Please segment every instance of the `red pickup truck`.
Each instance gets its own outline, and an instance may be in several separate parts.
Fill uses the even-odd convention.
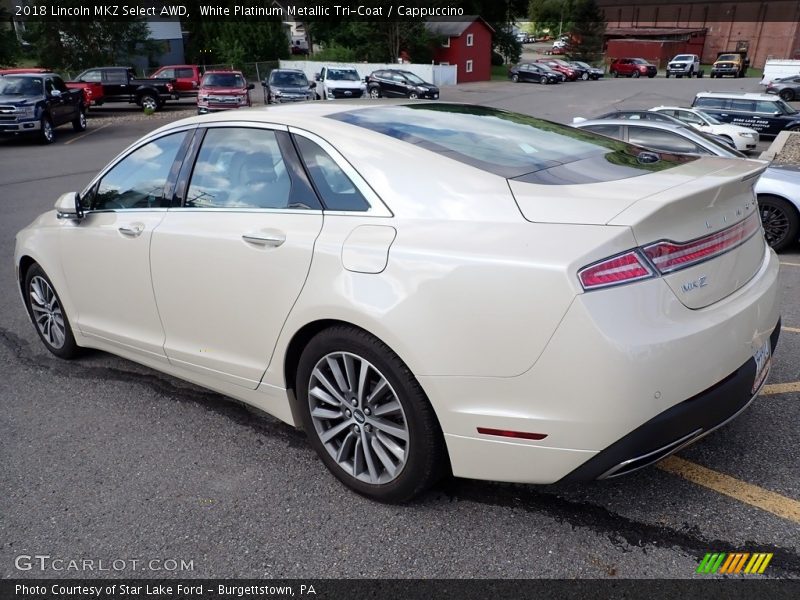
[[[201,67],[197,65],[168,65],[160,68],[149,77],[154,78],[175,79],[175,89],[181,98],[193,98],[197,96],[203,74]]]

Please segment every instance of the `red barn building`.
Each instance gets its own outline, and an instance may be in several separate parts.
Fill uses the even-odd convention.
[[[483,19],[478,16],[466,16],[460,21],[430,21],[426,23],[426,28],[432,33],[442,38],[442,42],[434,49],[434,61],[438,64],[448,64],[457,66],[457,82],[461,83],[477,81],[486,81],[491,79],[491,61],[493,28]]]

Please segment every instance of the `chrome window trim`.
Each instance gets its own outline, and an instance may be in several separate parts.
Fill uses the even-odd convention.
[[[393,217],[394,215],[389,208],[360,174],[334,146],[316,134],[290,125],[288,129],[290,134],[303,137],[317,144],[328,154],[347,176],[366,200],[369,206],[367,211],[358,211],[324,210],[325,215],[357,215],[373,217]]]
[[[131,144],[116,156],[100,171],[80,193],[82,197],[90,190],[112,169],[119,163],[140,148],[147,144],[172,134],[194,130],[200,126],[196,123],[193,123],[152,134]],[[142,209],[117,209],[120,210],[144,210]],[[111,212],[111,209],[104,209],[103,212]],[[84,210],[87,212],[102,212],[100,211]]]

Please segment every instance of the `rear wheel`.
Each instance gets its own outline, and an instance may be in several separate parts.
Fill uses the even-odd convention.
[[[27,271],[24,285],[26,306],[40,338],[49,351],[60,358],[69,359],[76,357],[80,350],[75,341],[67,315],[50,279],[38,264],[33,264]]]
[[[783,100],[788,102],[793,100],[795,95],[793,90],[788,88],[780,91],[779,96]]]
[[[143,109],[157,111],[160,105],[158,99],[154,96],[150,94],[143,94],[139,100],[139,104]]]
[[[384,502],[404,502],[423,492],[440,478],[446,465],[446,455],[443,438],[434,412],[417,381],[399,357],[384,344],[364,331],[348,326],[337,326],[323,331],[311,340],[302,353],[297,371],[296,390],[304,426],[310,442],[326,466],[340,481],[361,494]]]
[[[697,72],[697,78],[702,78],[704,75],[704,71],[702,69]]]
[[[797,241],[800,230],[800,217],[796,208],[784,199],[776,196],[765,195],[758,198],[760,215],[767,242],[775,251],[780,251]]]

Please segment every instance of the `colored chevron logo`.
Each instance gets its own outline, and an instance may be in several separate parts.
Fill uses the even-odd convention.
[[[737,574],[741,573],[746,574],[763,574],[773,557],[773,553],[707,553],[697,567],[696,573],[705,574]]]

